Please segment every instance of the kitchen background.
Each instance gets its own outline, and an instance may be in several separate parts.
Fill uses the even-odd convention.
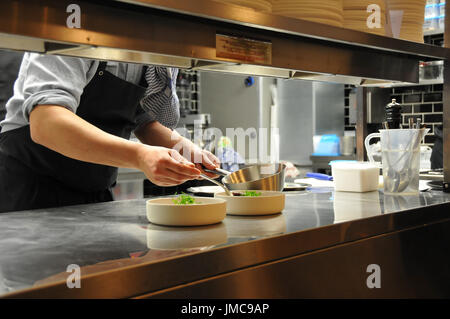
[[[349,85],[298,80],[289,80],[210,72],[199,72],[191,70],[180,70],[177,85],[177,92],[180,102],[180,119],[179,126],[192,134],[195,130],[205,132],[209,128],[218,128],[225,133],[227,128],[263,128],[267,130],[269,138],[258,138],[258,134],[250,134],[247,141],[256,138],[260,154],[266,149],[273,160],[281,160],[293,163],[299,171],[300,176],[309,171],[329,172],[328,162],[332,159],[355,159],[355,105],[352,105],[352,94],[356,87]],[[443,110],[443,67],[442,63],[422,64],[420,70],[420,84],[412,86],[402,85],[374,90],[372,117],[368,122],[369,132],[378,130],[381,126],[383,107],[394,98],[402,105],[403,123],[407,123],[409,117],[419,118],[431,130],[424,140],[423,149],[425,156],[429,156],[434,142],[435,127],[442,124]],[[143,174],[134,170],[120,169],[116,194],[118,199],[125,199],[154,194],[167,194],[183,191],[189,187],[204,184],[194,180],[179,187],[162,189],[145,180]],[[427,3],[424,27],[425,43],[443,46],[443,14],[446,2],[436,0],[429,0]],[[12,86],[8,79],[12,73],[17,72],[22,53],[2,52],[0,56],[0,117],[4,116],[4,104],[12,92]],[[213,136],[204,134],[191,137],[199,145],[214,151],[219,145],[213,142]],[[330,154],[320,153],[321,149],[320,139],[324,136],[338,137],[339,150],[333,149],[333,138],[326,149]],[[239,156],[248,161],[248,149]],[[231,137],[229,147],[235,150],[236,145]],[[279,132],[279,136],[270,138],[272,132]]]

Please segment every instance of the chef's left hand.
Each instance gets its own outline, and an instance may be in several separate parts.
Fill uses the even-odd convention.
[[[205,168],[213,170],[220,167],[220,161],[215,155],[208,151],[200,148],[200,147],[193,143],[189,140],[185,139],[183,142],[183,148],[179,151],[184,157],[190,161],[195,164],[196,168],[200,170],[204,174],[209,177],[214,179],[219,177],[219,175],[213,173],[205,172],[204,169]]]
[[[193,163],[195,164],[196,168],[200,170],[202,173],[211,178],[215,179],[219,177],[219,175],[213,173],[205,172],[203,168],[205,168],[213,170],[217,168],[220,168],[220,162],[218,158],[210,152],[209,151],[198,148],[199,149],[194,152],[194,158]],[[200,160],[195,160],[198,159]]]

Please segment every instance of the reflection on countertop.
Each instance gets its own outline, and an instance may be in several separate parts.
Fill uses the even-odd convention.
[[[224,223],[220,223],[211,225],[192,227],[172,227],[156,225],[149,223],[147,227],[146,235],[147,237],[147,246],[149,249],[172,250],[181,250],[202,249],[219,245],[227,242],[227,230]]]
[[[145,200],[133,200],[9,213],[0,214],[0,295],[21,289],[65,279],[67,275],[67,265],[78,264],[82,270],[82,275],[91,274],[126,266],[159,261],[176,256],[201,253],[212,249],[230,246],[244,242],[267,239],[271,237],[335,225],[348,223],[411,209],[450,202],[450,195],[439,191],[423,192],[416,196],[386,196],[381,191],[360,194],[352,193],[334,192],[332,188],[318,188],[307,191],[291,193],[287,193],[285,209],[282,213],[265,216],[227,216],[223,222],[215,225],[200,227],[168,227],[149,224],[146,218],[146,209]],[[364,226],[371,228],[370,223]]]

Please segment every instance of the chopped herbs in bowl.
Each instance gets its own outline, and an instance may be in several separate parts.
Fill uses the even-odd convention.
[[[257,197],[262,195],[262,193],[261,192],[253,191],[246,190],[245,192],[241,193],[233,192],[233,196],[238,196],[253,197]]]
[[[200,204],[200,203],[195,201],[197,200],[193,197],[189,195],[185,194],[181,194],[176,198],[172,199],[173,203],[179,205],[187,205]]]

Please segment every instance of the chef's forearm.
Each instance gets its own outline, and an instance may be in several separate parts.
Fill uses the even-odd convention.
[[[169,148],[173,148],[174,146],[182,141],[189,141],[185,139],[176,132],[164,126],[157,121],[153,121],[142,127],[139,130],[135,131],[135,135],[138,137],[141,142],[149,145],[158,146]]]
[[[42,105],[34,108],[30,115],[30,130],[33,141],[68,157],[79,160],[94,163],[118,167],[134,168],[138,168],[139,162],[139,151],[142,146],[140,143],[132,142],[105,132],[84,120],[65,108],[60,106],[50,105]]]

